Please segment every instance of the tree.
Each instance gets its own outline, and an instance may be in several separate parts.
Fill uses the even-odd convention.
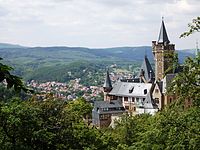
[[[74,112],[74,115],[76,115],[82,118],[84,118],[91,117],[92,107],[90,103],[88,102],[83,98],[79,98],[74,101],[69,102],[68,105],[68,111],[70,111]]]
[[[7,84],[7,87],[8,89],[14,87],[14,89],[16,92],[20,92],[22,90],[26,92],[33,92],[33,91],[25,87],[22,81],[22,78],[19,77],[11,74],[10,71],[14,69],[13,68],[9,66],[5,65],[1,63],[0,64],[0,82],[3,82],[5,80]],[[1,58],[0,58],[1,61],[3,59]]]
[[[177,103],[180,104],[179,102],[185,102],[185,100],[190,100],[192,101],[194,106],[200,106],[200,63],[199,65],[200,59],[200,55],[197,56],[197,57],[193,59],[188,57],[183,65],[183,71],[176,75],[176,76],[172,82],[170,88],[168,89],[168,93],[175,93],[177,97]]]
[[[186,101],[192,101],[193,105],[196,106],[200,106],[200,54],[199,54],[194,58],[192,58],[188,57],[183,65],[183,70],[179,73],[176,76],[172,82],[171,85],[168,90],[168,93],[174,94],[175,93],[177,97],[177,104],[180,104],[180,101],[183,105]],[[195,32],[199,32],[200,28],[200,17],[195,18],[197,19],[193,19],[193,24],[189,24],[190,29],[189,31],[182,34],[181,37],[189,36]]]
[[[199,32],[200,30],[200,16],[199,16],[191,21],[193,22],[188,24],[189,30],[190,31],[184,32],[184,33],[180,35],[180,38],[188,36],[194,33],[195,32]]]
[[[167,53],[163,56],[166,57],[171,60],[169,61],[173,63],[171,64],[170,64],[166,71],[164,73],[165,75],[169,73],[175,73],[177,70],[178,68],[179,70],[180,66],[178,59],[178,53]]]
[[[68,109],[73,105],[61,100],[49,99],[42,101],[35,101],[34,99],[27,101],[22,101],[18,98],[16,98],[6,103],[0,102],[0,149],[29,150],[35,150],[33,149],[41,150],[45,149],[49,150],[54,149],[60,150],[65,149],[80,149],[78,150],[91,149],[93,150],[98,149],[108,149],[109,145],[108,140],[109,136],[105,135],[95,128],[90,127],[84,122],[82,117],[85,113],[81,114],[85,107],[76,107],[76,109]]]
[[[199,133],[200,129],[199,125],[200,119],[200,110],[198,107],[194,107],[187,110],[185,110],[179,107],[169,107],[154,116],[151,117],[150,120],[147,130],[143,132],[140,132],[140,139],[138,140],[129,147],[129,149],[133,150],[134,149],[153,150],[162,149],[168,150],[172,149],[193,150],[197,149],[200,145],[200,137]]]

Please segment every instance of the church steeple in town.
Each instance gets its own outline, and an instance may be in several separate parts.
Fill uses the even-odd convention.
[[[168,38],[167,32],[165,26],[163,17],[162,16],[162,21],[159,35],[158,39],[158,43],[169,44],[170,42]]]

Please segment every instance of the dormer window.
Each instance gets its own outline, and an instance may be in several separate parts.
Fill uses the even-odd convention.
[[[134,89],[134,86],[131,86],[129,90],[129,93],[132,93]]]

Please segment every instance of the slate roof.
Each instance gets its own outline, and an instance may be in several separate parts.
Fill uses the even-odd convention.
[[[138,78],[140,76],[142,71],[144,72],[144,77],[147,81],[148,83],[151,79],[155,78],[155,75],[151,65],[146,55],[144,58],[144,60],[140,69],[140,71],[138,75]]]
[[[119,100],[112,100],[111,102],[107,101],[96,101],[94,102],[94,106],[93,110],[98,112],[98,113],[102,114],[107,113],[105,114],[110,113],[118,113],[125,112],[125,109],[122,104]],[[103,109],[108,109],[106,110]]]
[[[164,43],[162,44],[166,43],[170,43],[169,39],[168,38],[168,37],[164,23],[163,19],[162,21],[160,31],[158,41],[158,43]]]
[[[153,100],[152,95],[151,97],[150,91],[147,95],[147,96],[144,102],[144,108],[147,109],[152,109],[159,108],[157,106]]]
[[[112,85],[111,80],[109,75],[109,71],[107,69],[105,81],[103,87],[106,88],[112,88]]]
[[[152,86],[152,84],[150,83],[139,83],[123,82],[116,82],[113,86],[113,88],[109,94],[110,95],[122,96],[133,97],[146,97],[146,94],[144,94],[144,90],[147,89],[147,93],[149,92]]]

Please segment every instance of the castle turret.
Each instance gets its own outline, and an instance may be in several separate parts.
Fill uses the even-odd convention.
[[[109,75],[109,71],[107,69],[105,80],[103,87],[104,93],[104,101],[107,101],[108,99],[108,94],[112,89],[112,85],[111,80]]]
[[[152,41],[152,50],[154,55],[155,65],[155,79],[157,80],[161,80],[163,79],[167,69],[171,66],[173,65],[173,57],[175,49],[175,44],[170,44],[170,43],[165,26],[164,21],[163,19],[162,21],[160,31],[158,39],[158,41]],[[171,73],[173,72],[169,72],[167,73]]]
[[[151,82],[152,82],[155,76],[153,70],[149,61],[146,55],[145,54],[144,60],[140,69],[140,71],[138,75],[139,76],[141,81],[146,83]]]

